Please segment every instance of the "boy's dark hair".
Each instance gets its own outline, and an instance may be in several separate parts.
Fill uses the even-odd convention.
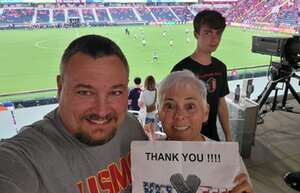
[[[137,85],[141,84],[141,78],[139,77],[135,77],[134,79],[134,83]]]
[[[199,33],[201,26],[206,25],[209,27],[213,29],[221,29],[222,31],[225,29],[226,25],[225,18],[219,12],[212,10],[204,10],[198,13],[193,20],[194,32]]]
[[[79,52],[87,55],[95,59],[101,57],[114,55],[118,57],[122,62],[128,73],[129,75],[129,68],[127,60],[125,56],[117,44],[108,38],[98,35],[87,35],[80,37],[72,41],[65,50],[61,59],[60,70],[60,75],[63,76],[65,66],[69,59],[74,55]]]

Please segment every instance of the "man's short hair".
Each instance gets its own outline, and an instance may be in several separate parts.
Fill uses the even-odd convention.
[[[201,26],[206,25],[211,28],[214,29],[221,29],[222,31],[225,29],[226,25],[225,19],[222,15],[222,14],[216,11],[212,10],[204,10],[200,12],[198,12],[193,21],[194,31],[194,32],[199,33]]]
[[[98,35],[86,35],[78,38],[72,41],[65,50],[63,55],[61,59],[60,68],[60,75],[63,76],[65,67],[65,65],[71,57],[80,52],[81,53],[85,54],[95,59],[101,57],[114,55],[118,57],[121,60],[125,67],[128,74],[129,74],[129,68],[127,60],[125,56],[122,51],[117,44],[108,38]]]
[[[134,83],[137,85],[141,84],[141,78],[139,77],[135,77],[134,79]]]

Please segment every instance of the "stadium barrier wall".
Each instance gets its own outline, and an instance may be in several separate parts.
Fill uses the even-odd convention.
[[[8,110],[4,111],[0,111],[0,139],[7,138],[15,135],[20,128],[26,125],[28,125],[40,119],[50,111],[57,107],[57,104],[51,104],[49,105],[45,105],[25,108],[21,108]],[[267,77],[261,77],[253,79],[254,91],[250,97],[250,99],[255,100],[260,95],[267,84],[269,80]],[[242,79],[238,80],[229,81],[229,88],[231,92],[233,92],[237,84],[242,85],[243,81]],[[291,83],[298,94],[300,93],[300,87],[297,79],[291,79]],[[283,90],[278,90],[278,96],[283,96]],[[271,91],[270,97],[274,96],[275,91]],[[300,75],[299,71],[297,74]]]

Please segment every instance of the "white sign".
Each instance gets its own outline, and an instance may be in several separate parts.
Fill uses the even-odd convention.
[[[164,141],[134,141],[131,145],[131,157],[132,183],[133,193],[191,193],[226,192],[234,187],[234,178],[240,173],[240,158],[239,154],[238,143],[234,142],[200,142]]]

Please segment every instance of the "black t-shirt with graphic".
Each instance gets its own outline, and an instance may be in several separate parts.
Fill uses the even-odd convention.
[[[207,87],[207,101],[210,106],[209,118],[207,123],[203,124],[201,133],[210,138],[219,141],[219,136],[218,136],[216,123],[218,110],[218,101],[220,97],[224,97],[229,93],[229,89],[227,79],[227,70],[225,64],[216,58],[212,56],[212,63],[208,65],[201,64],[194,60],[190,56],[185,58],[178,63],[173,67],[172,72],[177,71],[185,70],[186,69],[191,71],[200,79],[204,81]]]

